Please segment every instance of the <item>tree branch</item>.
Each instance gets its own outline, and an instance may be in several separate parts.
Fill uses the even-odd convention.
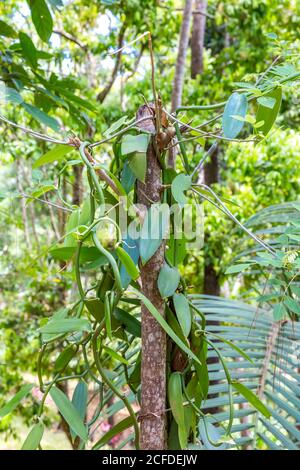
[[[104,88],[97,96],[97,100],[101,103],[103,102],[110,91],[113,85],[116,78],[121,64],[122,50],[118,50],[114,67],[110,78],[107,84]],[[120,30],[118,38],[118,49],[121,49],[123,45],[125,33],[127,26],[124,22]]]

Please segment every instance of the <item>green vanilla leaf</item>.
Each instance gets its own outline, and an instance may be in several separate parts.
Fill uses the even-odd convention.
[[[169,209],[166,205],[162,204],[152,204],[146,214],[143,223],[140,234],[140,255],[143,265],[154,255],[160,246],[163,240],[166,236],[169,230]]]
[[[191,188],[192,180],[191,176],[184,174],[178,174],[173,180],[171,186],[171,191],[174,198],[177,203],[183,208],[186,202],[186,198],[183,192]]]
[[[147,151],[148,146],[150,138],[151,137],[147,134],[143,134],[135,135],[127,134],[123,137],[121,145],[121,151],[122,155],[127,155],[133,153],[140,153],[145,154]]]
[[[141,337],[141,324],[139,320],[131,314],[124,310],[119,308],[120,307],[116,307],[113,312],[113,317],[124,327],[126,331],[136,337]]]
[[[128,164],[130,169],[136,178],[140,181],[144,183],[145,181],[147,166],[147,158],[146,153],[133,153],[135,154],[129,156],[128,159]]]
[[[40,157],[35,162],[33,165],[33,168],[37,168],[43,165],[47,164],[52,163],[55,161],[61,161],[65,156],[66,155],[73,150],[73,147],[66,145],[56,145],[56,146]]]
[[[177,294],[176,292],[173,296],[173,301],[176,314],[179,323],[185,337],[188,337],[191,330],[192,320],[190,308],[188,300],[182,293]]]
[[[52,398],[59,411],[69,425],[70,429],[72,429],[82,440],[86,442],[88,438],[87,430],[80,415],[78,411],[73,404],[63,392],[55,386],[53,386],[50,391],[51,398]]]
[[[224,134],[226,138],[232,139],[236,138],[242,129],[244,125],[244,121],[241,121],[234,118],[234,116],[239,116],[245,118],[247,112],[248,106],[246,95],[234,92],[230,97],[226,104],[223,115],[222,122],[222,127]]]
[[[168,387],[168,398],[172,413],[173,416],[178,426],[178,436],[180,445],[182,449],[186,448],[187,444],[187,437],[185,422],[185,416],[184,409],[182,388],[181,375],[179,372],[174,372],[169,376]]]
[[[125,418],[115,425],[96,442],[93,447],[93,450],[96,450],[100,448],[104,445],[108,443],[112,438],[121,433],[133,425],[133,420],[131,416]]]
[[[266,102],[259,101],[259,105],[256,116],[256,121],[258,122],[262,121],[265,123],[259,127],[259,130],[263,135],[267,135],[273,126],[275,122],[279,112],[281,104],[282,98],[282,89],[283,88],[279,87],[264,95],[264,98],[268,98],[276,101],[272,108],[270,106],[266,106]]]
[[[40,443],[43,436],[44,430],[44,423],[40,422],[34,425],[30,431],[23,444],[21,450],[36,450],[38,447]]]
[[[177,288],[180,280],[180,274],[177,268],[171,267],[166,263],[165,263],[160,270],[158,278],[158,288],[160,293],[163,298],[169,297],[173,295]]]
[[[13,411],[19,404],[31,391],[34,385],[32,384],[26,384],[16,393],[14,397],[10,400],[1,408],[0,409],[0,418],[4,417]]]
[[[77,331],[78,332],[91,332],[91,326],[90,322],[86,319],[80,319],[70,318],[68,319],[54,319],[49,321],[45,326],[41,327],[38,331],[43,334],[57,334],[73,332]]]
[[[77,411],[83,423],[84,421],[86,416],[88,401],[88,388],[86,383],[82,381],[79,381],[76,386],[73,393],[72,399],[72,403],[73,405]],[[73,440],[75,439],[76,435],[72,428],[71,430],[71,435]]]
[[[197,363],[201,364],[199,359],[184,343],[176,334],[171,328],[156,308],[151,302],[151,301],[135,288],[132,288],[134,292],[141,300],[145,306],[157,321],[164,330],[177,345],[183,351],[190,357],[196,361]]]
[[[266,417],[269,418],[271,417],[271,413],[268,409],[258,397],[249,389],[244,385],[239,382],[235,381],[232,381],[232,386],[240,393],[245,397],[250,404]]]

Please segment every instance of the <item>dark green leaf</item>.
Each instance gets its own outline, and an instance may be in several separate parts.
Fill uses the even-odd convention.
[[[141,325],[140,321],[131,314],[122,309],[121,310],[118,306],[117,308],[115,308],[113,312],[113,316],[120,322],[129,333],[136,337],[141,337]]]
[[[133,189],[136,179],[135,173],[131,170],[128,159],[126,160],[124,164],[124,165],[121,176],[121,184],[125,190],[127,194]]]
[[[17,35],[15,29],[6,23],[4,21],[0,20],[0,36],[15,38]]]
[[[32,20],[37,32],[39,36],[44,42],[48,42],[49,39],[52,33],[53,25],[53,21],[49,10],[45,0],[29,0],[29,5],[30,7]]]
[[[73,357],[76,351],[76,349],[73,345],[69,345],[60,353],[55,362],[54,367],[54,371],[57,372],[65,368]]]
[[[36,68],[38,64],[37,55],[37,51],[31,39],[27,34],[20,32],[19,34],[19,38],[22,50],[23,56],[27,61],[34,69]]]
[[[259,105],[256,116],[256,122],[264,121],[264,125],[258,128],[259,132],[261,132],[265,135],[267,135],[275,122],[280,109],[282,98],[282,88],[278,87],[266,95],[265,96],[266,98],[270,98],[276,101],[272,108],[266,106],[262,104]]]

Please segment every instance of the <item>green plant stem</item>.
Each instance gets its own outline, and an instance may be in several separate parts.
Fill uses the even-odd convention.
[[[135,446],[138,451],[139,447],[139,428],[135,413],[127,397],[118,391],[118,390],[107,376],[103,370],[99,356],[97,347],[97,343],[98,329],[97,329],[94,334],[92,338],[92,346],[95,364],[100,375],[104,383],[113,391],[116,396],[122,400],[130,415],[132,419],[135,432]]]

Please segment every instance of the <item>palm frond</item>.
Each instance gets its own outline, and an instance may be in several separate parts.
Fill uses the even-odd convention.
[[[232,378],[244,384],[264,401],[271,413],[271,419],[267,420],[258,412],[252,408],[244,397],[238,393],[234,394],[235,419],[232,434],[235,444],[230,444],[236,446],[244,446],[252,448],[285,449],[300,449],[300,372],[298,355],[300,354],[300,323],[284,322],[273,322],[272,312],[261,309],[257,310],[254,306],[241,302],[217,297],[192,294],[191,299],[193,304],[205,314],[208,323],[207,328],[208,333],[215,333],[232,342],[248,354],[254,363],[248,362],[227,344],[217,339],[212,335],[210,339],[220,350],[226,362]],[[219,360],[208,365],[211,383],[208,398],[202,406],[203,411],[217,408],[217,412],[207,418],[211,423],[220,427],[221,431],[229,420],[228,397],[228,388],[223,368]],[[211,347],[208,353],[208,357],[216,357],[216,353]]]

